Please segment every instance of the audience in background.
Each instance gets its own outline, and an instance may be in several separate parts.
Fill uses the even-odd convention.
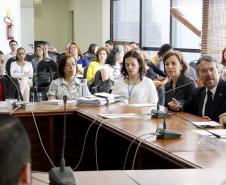
[[[19,85],[18,80],[12,77],[10,77],[7,75],[5,75],[5,64],[6,62],[5,57],[2,51],[0,51],[0,101],[4,101],[6,99],[17,99],[21,98],[22,100],[22,96],[21,94]]]
[[[25,102],[29,102],[30,96],[30,88],[33,84],[32,80],[33,76],[33,68],[31,63],[26,61],[25,60],[25,56],[26,54],[24,48],[21,48],[21,47],[17,49],[16,60],[16,61],[11,63],[10,70],[10,72],[11,76],[15,78],[19,81],[21,93],[22,93],[23,99]]]
[[[10,117],[2,115],[0,117],[0,155],[1,153],[0,162],[0,185],[27,185],[31,184],[31,146],[29,138],[24,128],[18,119],[14,117]]]
[[[91,61],[88,68],[87,72],[87,76],[86,77],[88,81],[89,84],[92,84],[93,81],[96,73],[105,63],[106,60],[109,53],[108,49],[104,47],[101,47],[97,50],[96,55],[96,59],[95,61]]]
[[[78,69],[76,62],[73,56],[71,55],[64,55],[60,57],[58,63],[58,70],[59,78],[51,82],[47,95],[49,100],[54,99],[63,99],[64,94],[65,95],[67,96],[69,100],[75,100],[82,95],[80,93],[81,82],[80,84],[80,79],[76,78],[76,74]],[[88,86],[86,92],[88,93],[85,95],[89,95],[90,94],[88,88]]]
[[[160,70],[164,71],[164,67],[163,60],[162,60],[164,55],[166,55],[164,54],[172,49],[172,46],[169,44],[166,44],[162,45],[157,53],[158,54],[153,57],[152,58],[151,60],[153,64],[155,64]]]
[[[181,106],[177,100],[175,98],[173,102],[172,101],[171,109],[176,111],[183,110],[186,112],[200,116],[203,116],[207,118],[218,122],[222,122],[222,120],[225,125],[226,123],[226,87],[226,83],[224,80],[220,79],[218,69],[218,64],[217,60],[213,57],[206,55],[207,56],[203,56],[198,60],[197,65],[197,70],[199,78],[203,81],[204,86],[196,88],[193,93],[191,98],[186,102],[184,106]]]
[[[15,40],[10,40],[9,42],[10,52],[5,55],[6,61],[7,63],[8,59],[9,59],[13,57],[16,57],[16,53],[18,45],[17,41]]]
[[[77,77],[82,78],[84,73],[84,68],[89,66],[89,62],[87,58],[83,56],[82,57],[81,51],[77,43],[74,42],[70,44],[69,49],[69,54],[71,54],[74,58],[77,64],[78,69],[77,72]]]
[[[121,69],[121,64],[123,60],[124,54],[124,49],[122,45],[119,45],[115,46],[108,56],[104,65],[103,66],[101,70],[101,74],[102,80],[103,81],[110,79],[112,81],[114,81],[118,79],[122,78]]]
[[[40,61],[44,60],[45,56],[45,52],[43,48],[39,45],[36,47],[35,54],[35,58],[32,59],[31,64],[32,62],[33,72],[33,86],[36,86],[37,84],[37,67]]]
[[[158,97],[156,89],[154,84],[152,80],[144,76],[145,74],[145,65],[143,59],[140,54],[136,51],[131,50],[124,55],[122,66],[122,72],[123,78],[120,79],[115,81],[115,84],[112,93],[117,95],[121,95],[125,96],[128,100],[129,103],[151,103],[156,104],[158,100]]]
[[[96,53],[98,49],[98,46],[95,44],[90,44],[89,48],[88,49],[83,55],[83,56],[87,57],[87,58],[89,61],[95,58],[96,58]]]
[[[226,46],[223,50],[222,55],[221,63],[223,66],[223,72],[222,70],[223,79],[226,80]]]
[[[109,51],[109,52],[113,49],[114,45],[112,40],[109,40],[105,41],[105,46]]]
[[[189,67],[184,58],[184,57],[181,52],[175,50],[174,52],[173,50],[166,53],[163,58],[164,65],[165,71],[168,76],[170,80],[166,83],[165,88],[165,92],[169,91],[171,92],[165,93],[165,106],[167,106],[170,110],[171,108],[171,104],[173,104],[173,99],[175,99],[181,103],[182,104],[184,104],[191,96],[193,91],[196,86],[195,81],[194,81],[185,75],[186,72],[188,68]]]

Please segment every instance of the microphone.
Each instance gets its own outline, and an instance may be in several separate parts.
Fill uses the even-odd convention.
[[[172,130],[167,130],[166,127],[166,120],[167,114],[165,114],[163,124],[163,128],[157,128],[156,132],[160,134],[156,136],[158,137],[156,138],[161,139],[174,139],[179,137],[183,134],[182,133]]]
[[[188,120],[183,117],[178,115],[178,114],[172,112],[172,114],[182,119],[187,122],[192,124],[192,125],[197,127],[198,128],[203,130],[209,133],[217,138],[223,138],[221,136],[208,130],[205,126],[202,126],[194,124],[192,121]]]
[[[152,109],[151,114],[152,112],[152,117],[157,118],[163,118],[167,116],[167,117],[170,116],[171,113],[158,110],[160,109],[160,107],[159,102],[160,98],[166,94],[181,88],[191,84],[195,82],[196,81],[193,81],[189,82],[180,86],[175,88],[176,89],[171,89],[167,91],[163,92],[163,93],[159,98],[157,104],[157,109]]]
[[[6,72],[8,71],[5,71],[6,76],[8,77],[17,90],[18,94],[18,101],[23,101],[23,97],[18,86],[13,80],[11,76]]]
[[[49,179],[51,184],[56,185],[75,185],[76,183],[75,177],[74,177],[72,169],[69,166],[65,167],[65,163],[64,154],[65,150],[66,134],[66,105],[68,97],[65,95],[63,96],[64,106],[64,117],[63,134],[63,142],[61,154],[60,167],[56,167],[52,168],[49,172]]]

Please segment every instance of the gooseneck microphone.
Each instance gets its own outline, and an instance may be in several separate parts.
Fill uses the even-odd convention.
[[[49,179],[51,184],[56,185],[75,185],[76,183],[75,177],[74,177],[72,169],[69,166],[65,167],[65,163],[64,154],[65,150],[66,134],[66,111],[67,95],[63,96],[64,106],[64,113],[63,138],[63,142],[61,154],[60,167],[56,167],[51,169],[49,172]]]
[[[9,79],[15,87],[17,91],[18,95],[18,101],[23,101],[23,97],[18,86],[14,81],[10,75],[8,74],[6,70],[5,69],[5,74]]]
[[[175,113],[171,113],[174,115],[182,119],[187,122],[193,124],[191,125],[195,126],[200,129],[204,130],[217,138],[223,138],[221,136],[217,134],[212,132],[206,128],[206,127],[194,124],[192,121],[188,120],[185,118]]]
[[[159,101],[161,97],[168,93],[172,92],[176,90],[184,87],[189,85],[196,82],[194,81],[190,81],[192,82],[189,82],[173,89],[171,89],[167,91],[163,92],[163,93],[159,98],[157,103],[157,107],[156,109],[152,109],[151,114],[152,112],[152,117],[157,118],[163,118],[170,115],[170,113],[158,110],[160,109]]]

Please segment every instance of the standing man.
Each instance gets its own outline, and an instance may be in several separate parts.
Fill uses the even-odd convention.
[[[0,101],[4,101],[6,99],[18,99],[22,100],[23,99],[21,94],[19,85],[18,80],[12,77],[10,77],[7,75],[5,75],[5,64],[6,62],[5,57],[2,51],[0,51]]]
[[[9,46],[11,51],[10,52],[6,54],[6,60],[7,62],[9,58],[16,57],[16,55],[18,44],[16,40],[12,40],[10,41],[9,42]]]
[[[187,112],[200,116],[206,117],[212,120],[226,124],[226,82],[220,78],[218,70],[218,65],[217,60],[213,57],[206,55],[207,56],[203,56],[198,60],[197,65],[197,70],[199,78],[203,81],[204,86],[196,88],[194,91],[192,96],[190,100],[185,103],[184,107],[182,107],[176,99],[173,99],[173,100],[170,105],[170,109],[176,111],[180,111],[182,108],[186,112]]]

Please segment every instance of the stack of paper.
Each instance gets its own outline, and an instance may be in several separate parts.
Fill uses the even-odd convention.
[[[95,94],[96,96],[93,95],[84,97],[78,98],[78,104],[80,105],[97,106],[101,106],[114,103],[120,101],[121,101],[122,97],[122,96],[115,95],[104,93],[97,93]]]

